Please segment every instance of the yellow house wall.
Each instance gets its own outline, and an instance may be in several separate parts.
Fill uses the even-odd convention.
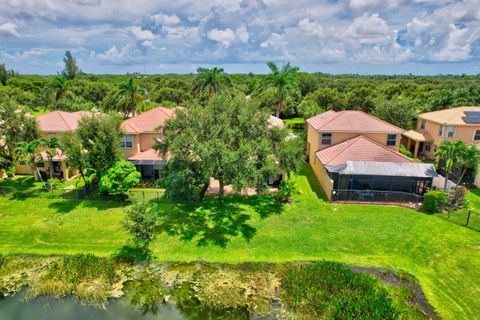
[[[321,163],[315,156],[310,162],[311,166],[316,177],[323,191],[329,200],[331,199],[331,195],[333,188],[333,182],[328,175],[327,171],[323,165]]]
[[[139,153],[147,150],[153,147],[154,143],[154,139],[155,139],[160,135],[156,133],[142,133],[144,134],[132,135],[133,139],[133,147],[131,148],[121,148],[121,152],[123,153],[125,159],[128,159],[130,157]]]

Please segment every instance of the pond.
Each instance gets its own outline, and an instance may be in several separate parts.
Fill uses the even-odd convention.
[[[192,307],[180,309],[173,304],[169,304],[161,305],[157,313],[148,312],[144,313],[139,309],[130,305],[126,299],[111,299],[107,304],[104,309],[89,305],[82,304],[79,300],[73,297],[61,298],[43,297],[28,299],[20,293],[10,297],[0,299],[0,320],[47,320],[56,319],[61,320],[65,319],[72,320],[125,320],[136,319],[147,320],[151,319],[174,320],[194,320],[207,319],[242,320],[251,318],[247,312],[226,310],[208,310],[204,308]]]

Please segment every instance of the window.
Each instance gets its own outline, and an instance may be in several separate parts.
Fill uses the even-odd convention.
[[[420,128],[422,129],[426,129],[426,121],[425,120],[421,120],[421,123]]]
[[[127,135],[122,137],[120,143],[122,148],[132,148],[133,146],[133,137],[131,135]]]
[[[426,152],[430,152],[431,150],[431,143],[426,143],[425,146],[425,150]]]
[[[433,150],[435,154],[437,151],[437,144],[436,146],[435,144]]]
[[[474,136],[474,140],[480,140],[480,130],[475,130]]]
[[[439,126],[438,132],[438,136],[442,136],[443,134],[443,126]]]
[[[455,127],[446,127],[445,131],[446,137],[449,137],[450,138],[455,136]]]
[[[330,133],[322,133],[321,138],[321,144],[324,145],[329,145],[331,144],[332,134]]]
[[[395,134],[388,134],[387,139],[387,146],[394,146],[396,145],[397,135]]]

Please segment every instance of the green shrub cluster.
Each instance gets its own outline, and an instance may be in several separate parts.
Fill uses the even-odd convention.
[[[399,311],[393,306],[393,301],[388,294],[387,290],[383,288],[377,280],[367,275],[353,272],[349,268],[342,264],[323,261],[308,265],[289,268],[282,277],[282,288],[281,297],[288,308],[299,316],[326,319],[398,319]]]
[[[399,152],[404,155],[411,158],[413,157],[412,153],[402,144],[399,148]]]
[[[117,276],[115,272],[115,266],[111,260],[104,258],[97,257],[91,254],[77,254],[72,256],[67,256],[53,264],[50,268],[47,277],[54,280],[61,280],[69,284],[75,285],[84,282],[88,282],[95,279],[104,279],[107,283],[112,284],[117,280]]]
[[[423,201],[423,206],[424,210],[425,210],[432,213],[439,212],[443,211],[444,208],[446,203],[446,196],[444,192],[440,190],[433,190],[426,193],[425,193]]]

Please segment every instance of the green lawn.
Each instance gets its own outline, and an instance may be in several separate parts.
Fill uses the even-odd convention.
[[[438,218],[405,208],[382,206],[329,204],[318,198],[321,194],[313,191],[308,181],[313,181],[311,170],[305,169],[296,179],[301,193],[295,196],[294,203],[281,206],[277,205],[268,197],[255,197],[247,199],[234,196],[227,197],[224,202],[209,200],[201,207],[182,205],[161,204],[161,221],[175,236],[160,235],[153,246],[154,255],[157,260],[168,261],[200,261],[234,263],[249,261],[275,262],[300,261],[326,259],[354,265],[378,267],[404,271],[416,276],[429,301],[444,319],[480,319],[480,233]],[[114,202],[70,201],[43,199],[11,200],[0,198],[0,253],[65,254],[89,252],[99,255],[109,255],[120,249],[127,238],[121,227],[124,207]],[[199,241],[209,245],[198,246]]]
[[[39,181],[35,181],[33,175],[17,175],[12,178],[8,178],[6,179],[0,180],[0,187],[5,186],[15,187],[20,188],[42,188],[45,184]],[[55,187],[59,189],[61,188],[76,187],[80,187],[84,185],[83,180],[79,177],[74,178],[68,181],[64,181]]]

